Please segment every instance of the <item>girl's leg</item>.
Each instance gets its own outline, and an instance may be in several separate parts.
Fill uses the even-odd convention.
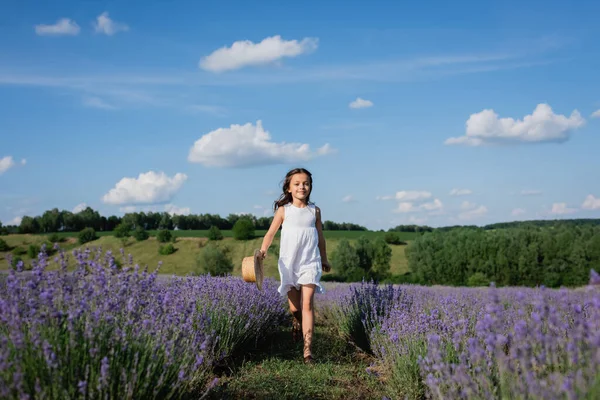
[[[292,287],[288,293],[288,301],[290,309],[294,319],[292,329],[292,335],[294,340],[298,340],[301,333],[302,316],[301,299],[301,292],[295,288]]]
[[[314,318],[313,299],[316,285],[311,284],[309,285],[302,285],[302,327],[304,339],[304,357],[312,356],[311,349],[314,326]]]

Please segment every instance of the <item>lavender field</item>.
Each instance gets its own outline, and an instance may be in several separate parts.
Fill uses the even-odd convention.
[[[0,398],[16,399],[113,398],[201,398],[220,385],[215,373],[224,363],[270,338],[272,333],[290,328],[287,305],[276,292],[278,282],[268,279],[262,292],[237,277],[165,277],[139,268],[130,257],[94,249],[68,254],[60,252],[50,261],[42,251],[31,273],[21,272],[22,265],[0,279]],[[324,325],[370,356],[381,390],[390,399],[452,398],[479,399],[600,399],[600,278],[592,271],[590,285],[576,290],[553,290],[541,288],[465,288],[376,285],[372,283],[327,284],[328,292],[316,298],[317,336]],[[66,257],[77,259],[76,271],[66,272]],[[55,271],[46,270],[52,262],[63,267]],[[329,371],[334,364],[314,367]],[[343,398],[353,398],[346,391]]]

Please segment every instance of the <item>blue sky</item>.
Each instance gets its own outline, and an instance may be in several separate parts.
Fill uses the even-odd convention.
[[[453,224],[482,224],[515,220],[565,218],[600,218],[600,55],[598,2],[480,2],[301,2],[145,2],[5,1],[0,18],[0,195],[0,222],[7,224],[54,207],[73,211],[87,204],[104,215],[120,215],[129,210],[151,210],[178,213],[250,213],[268,216],[286,170],[296,166],[308,167],[315,179],[312,199],[322,208],[324,219],[358,223],[375,230],[407,223],[441,226]]]

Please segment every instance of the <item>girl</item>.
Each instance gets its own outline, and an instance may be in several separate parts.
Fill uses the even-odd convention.
[[[313,296],[315,292],[324,294],[324,289],[319,282],[323,271],[329,272],[331,268],[327,258],[325,241],[322,230],[321,210],[309,201],[312,190],[312,174],[304,168],[297,168],[287,172],[283,185],[283,192],[278,200],[274,201],[274,209],[275,215],[269,230],[264,237],[260,252],[264,259],[276,233],[282,227],[278,265],[281,281],[278,291],[283,297],[287,294],[290,310],[293,316],[292,336],[294,341],[299,341],[301,332],[304,340],[304,363],[313,363],[311,347],[314,325]]]

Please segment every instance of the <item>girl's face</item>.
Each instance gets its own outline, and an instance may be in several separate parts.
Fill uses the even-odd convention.
[[[290,180],[288,190],[292,195],[292,197],[302,201],[305,201],[310,194],[311,190],[310,184],[310,180],[307,174],[303,173],[293,174]]]

